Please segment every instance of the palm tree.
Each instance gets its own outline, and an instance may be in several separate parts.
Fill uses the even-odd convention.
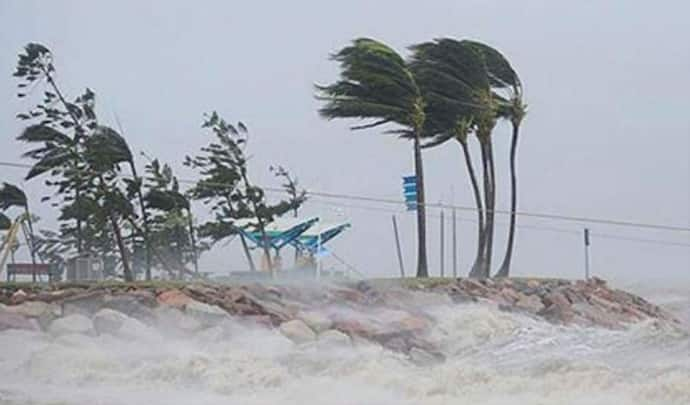
[[[328,86],[316,86],[318,98],[326,103],[319,111],[321,116],[328,119],[343,118],[358,118],[370,121],[366,124],[352,127],[353,130],[377,127],[386,124],[397,124],[403,128],[387,131],[412,138],[417,186],[417,214],[418,252],[417,277],[428,277],[426,249],[426,234],[424,192],[424,180],[421,149],[421,140],[425,121],[424,100],[410,67],[402,57],[387,45],[369,38],[358,38],[331,57],[341,65],[341,79]]]
[[[517,149],[520,126],[526,114],[526,106],[523,102],[523,91],[521,82],[518,75],[509,62],[499,51],[487,45],[478,42],[468,41],[483,57],[486,64],[489,77],[493,91],[494,99],[497,103],[497,115],[501,118],[510,120],[512,128],[510,155],[511,197],[510,219],[506,252],[502,263],[496,275],[498,277],[505,277],[509,276],[510,267],[514,245],[517,203],[517,178],[516,167]]]
[[[477,273],[483,268],[485,219],[484,204],[469,150],[468,135],[475,130],[474,119],[480,111],[478,103],[478,89],[485,86],[486,78],[484,66],[473,48],[453,39],[442,39],[435,41],[418,44],[411,47],[413,52],[411,65],[426,100],[426,120],[424,136],[431,138],[423,147],[433,147],[454,139],[461,147],[474,196],[478,220],[477,250],[471,273]]]

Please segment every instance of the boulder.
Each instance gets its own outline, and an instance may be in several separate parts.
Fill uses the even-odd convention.
[[[131,293],[112,295],[106,295],[103,300],[102,305],[105,308],[109,308],[130,316],[150,323],[155,317],[151,308],[156,304],[155,296],[142,293],[131,292]]]
[[[57,336],[67,334],[89,334],[93,333],[93,322],[87,317],[80,314],[74,314],[54,320],[50,325],[48,329],[52,335]]]
[[[164,292],[158,295],[157,300],[160,305],[166,305],[178,309],[183,310],[193,299],[181,291],[177,289],[173,289]]]
[[[314,341],[317,337],[315,333],[304,321],[296,319],[282,323],[279,328],[281,333],[295,343],[304,343]]]
[[[194,300],[192,300],[185,305],[185,312],[202,323],[208,325],[216,323],[226,319],[229,317],[228,313],[219,307],[214,305],[210,305]]]
[[[332,330],[327,330],[319,334],[318,337],[319,344],[322,344],[326,346],[349,346],[353,343],[349,336],[337,330],[330,329]]]
[[[91,291],[87,291],[76,293],[63,301],[62,314],[66,316],[74,314],[79,314],[88,316],[92,315],[102,308],[104,297],[107,291],[103,290],[95,290]]]
[[[297,318],[301,320],[309,326],[313,330],[318,333],[329,329],[333,326],[333,322],[327,315],[314,311],[302,311],[297,314]]]
[[[522,297],[514,304],[515,308],[531,313],[535,314],[544,309],[544,305],[539,297],[534,295],[522,295]]]
[[[60,314],[60,307],[56,305],[43,302],[39,301],[26,301],[21,304],[17,305],[9,306],[5,307],[4,311],[15,313],[27,317],[34,318],[38,318],[47,313],[50,313],[59,316]]]
[[[94,315],[92,320],[95,330],[100,334],[116,334],[121,328],[128,317],[123,313],[107,308],[105,308],[100,310]]]
[[[0,332],[9,329],[19,329],[36,331],[40,329],[38,322],[34,319],[28,318],[16,313],[8,312],[4,310],[0,310]]]
[[[13,304],[20,304],[24,302],[27,298],[28,294],[21,289],[18,290],[12,294],[10,301]]]

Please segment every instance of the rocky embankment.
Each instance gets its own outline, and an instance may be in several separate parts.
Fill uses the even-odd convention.
[[[409,280],[383,280],[333,284],[289,285],[254,284],[240,285],[200,284],[59,284],[50,286],[0,285],[0,331],[12,329],[42,330],[53,335],[74,334],[124,334],[153,327],[173,333],[190,334],[211,330],[226,321],[241,322],[275,329],[297,344],[321,344],[348,345],[366,342],[379,344],[389,349],[407,354],[414,360],[425,363],[442,360],[442,353],[427,336],[436,319],[425,309],[440,305],[486,305],[555,323],[619,329],[633,323],[649,319],[662,323],[678,323],[673,317],[660,308],[635,295],[608,287],[604,280],[576,281],[541,279],[503,279],[497,280],[447,279]]]

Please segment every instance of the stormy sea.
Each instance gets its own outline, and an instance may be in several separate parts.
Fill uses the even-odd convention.
[[[60,334],[12,329],[0,332],[0,404],[97,404],[104,405],[129,404],[296,404],[373,405],[396,404],[485,404],[490,405],[545,404],[690,405],[690,289],[643,290],[644,297],[663,306],[682,322],[673,326],[649,320],[618,330],[591,327],[558,325],[516,313],[505,312],[491,306],[474,303],[456,305],[420,303],[435,321],[431,333],[446,360],[425,364],[367,341],[295,344],[275,329],[237,319],[227,320],[186,336],[177,335],[162,325],[138,323],[118,334]]]

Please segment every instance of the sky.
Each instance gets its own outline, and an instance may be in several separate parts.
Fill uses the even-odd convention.
[[[12,76],[18,51],[29,42],[42,42],[54,52],[59,83],[72,98],[87,86],[96,92],[100,122],[115,127],[117,117],[132,148],[171,163],[182,179],[196,179],[196,174],[181,165],[183,157],[196,151],[211,138],[199,128],[204,113],[215,110],[231,121],[243,121],[250,128],[251,176],[258,184],[278,186],[267,167],[278,163],[291,170],[308,190],[402,200],[401,176],[413,173],[412,145],[375,129],[353,133],[348,128],[357,121],[326,121],[318,116],[313,84],[336,81],[339,68],[327,56],[362,35],[384,41],[405,55],[408,45],[438,37],[471,38],[496,47],[508,57],[522,79],[529,111],[524,123],[519,146],[519,209],[523,211],[690,227],[690,74],[690,25],[686,24],[690,6],[681,1],[463,1],[445,0],[418,2],[352,0],[345,2],[311,1],[274,2],[182,1],[62,1],[0,0],[0,107],[1,161],[18,162],[25,147],[13,139],[23,129],[15,114],[27,109],[26,101],[15,98],[16,82]],[[513,268],[516,275],[583,277],[584,257],[581,232],[587,225],[593,230],[592,273],[626,283],[670,283],[690,281],[690,248],[607,238],[613,236],[690,244],[690,233],[557,221],[520,217]],[[326,199],[314,196],[302,212],[329,221],[350,220],[353,229],[331,245],[334,253],[369,276],[392,276],[398,273],[390,211],[398,211],[406,272],[415,271],[415,214],[402,212],[402,206]],[[450,144],[424,152],[428,201],[472,207],[473,201],[458,145]],[[220,244],[203,258],[202,268],[218,274],[246,268],[238,241]],[[509,208],[508,164],[510,129],[501,123],[494,134],[498,177],[498,209]],[[458,210],[458,273],[464,274],[471,264],[475,233],[472,211]],[[433,275],[440,272],[439,210],[430,210],[428,251]],[[23,184],[33,200],[47,193],[40,180],[22,183],[23,170],[2,167],[0,180]],[[500,263],[504,250],[507,217],[498,217],[495,261]],[[54,225],[55,212],[48,205],[35,207],[45,227]],[[451,272],[450,222],[446,223],[445,270]],[[208,213],[202,205],[195,210],[201,219]]]

